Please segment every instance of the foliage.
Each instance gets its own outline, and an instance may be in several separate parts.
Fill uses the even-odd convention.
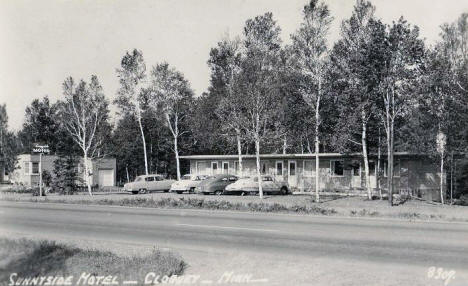
[[[78,191],[79,184],[83,181],[81,175],[80,177],[77,171],[77,167],[79,162],[79,158],[71,154],[66,155],[64,154],[58,156],[54,163],[54,167],[53,171],[54,175],[51,180],[51,185],[54,192],[67,195],[72,194]]]
[[[8,116],[6,110],[6,105],[0,105],[0,162],[4,161],[5,171],[6,173],[10,173],[14,171],[17,161],[17,155],[20,151],[19,143],[16,135],[12,132],[8,130]]]
[[[57,145],[60,140],[60,136],[58,136],[60,125],[58,121],[58,105],[50,103],[48,96],[46,96],[41,99],[34,99],[29,107],[27,107],[25,111],[25,121],[21,130],[18,135],[22,146],[21,147],[23,153],[27,153],[31,152],[34,143],[40,143],[47,144],[51,152],[54,153],[57,149]]]

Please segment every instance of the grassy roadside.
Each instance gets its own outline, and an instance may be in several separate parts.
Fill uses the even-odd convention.
[[[328,198],[324,197],[320,203],[315,203],[313,197],[306,195],[280,196],[267,196],[262,200],[255,196],[242,197],[238,196],[208,196],[198,195],[158,193],[142,195],[114,194],[102,194],[91,197],[87,195],[74,195],[70,196],[56,195],[50,195],[46,197],[35,197],[25,194],[0,194],[0,200],[13,201],[42,202],[123,206],[136,207],[161,208],[201,209],[212,210],[228,210],[252,212],[305,214],[334,216],[369,217],[394,218],[408,220],[468,221],[468,207],[460,206],[440,205],[414,200],[410,200],[393,207],[388,206],[388,201],[370,200],[360,197]]]
[[[179,275],[183,273],[186,266],[185,262],[175,255],[169,252],[163,252],[156,249],[146,256],[121,257],[111,252],[95,250],[85,250],[49,241],[39,241],[24,239],[15,240],[7,238],[0,238],[0,285],[7,285],[10,281],[10,276],[13,272],[18,274],[13,278],[16,282],[19,277],[26,278],[30,277],[59,276],[64,277],[73,276],[74,285],[80,277],[86,277],[91,281],[91,276],[97,277],[110,275],[119,281],[128,280],[142,281],[147,273],[153,272],[162,276]]]

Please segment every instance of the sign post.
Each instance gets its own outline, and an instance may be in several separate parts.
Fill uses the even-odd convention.
[[[33,145],[33,153],[39,153],[39,196],[42,196],[43,194],[42,189],[43,185],[42,178],[42,154],[45,153],[50,153],[49,146],[45,144],[41,144],[37,143]]]

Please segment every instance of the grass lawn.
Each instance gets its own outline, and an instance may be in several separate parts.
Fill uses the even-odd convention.
[[[19,239],[0,238],[0,282],[9,282],[11,273],[18,273],[13,279],[17,281],[18,277],[27,278],[50,276],[59,276],[63,277],[72,276],[73,286],[84,273],[86,278],[110,275],[120,283],[125,280],[134,280],[141,281],[149,271],[162,275],[178,275],[182,274],[186,266],[185,262],[172,253],[155,250],[144,256],[119,256],[111,252],[95,250],[86,250],[46,240],[42,241]]]
[[[114,205],[140,207],[169,208],[179,208],[246,211],[329,215],[363,217],[378,217],[407,219],[432,220],[468,221],[468,207],[435,204],[428,202],[413,200],[406,201],[396,206],[390,207],[387,200],[368,200],[362,197],[343,197],[339,198],[323,197],[320,203],[315,203],[312,195],[267,196],[262,200],[257,196],[223,196],[188,194],[158,193],[139,195],[108,193],[97,193],[92,197],[86,194],[70,195],[56,195],[52,194],[45,197],[35,197],[30,194],[0,193],[0,200],[15,201],[50,202],[82,204]]]

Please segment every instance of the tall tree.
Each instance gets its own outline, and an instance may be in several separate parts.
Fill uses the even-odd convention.
[[[78,145],[82,152],[84,169],[83,178],[87,185],[89,194],[92,195],[92,188],[90,180],[91,172],[88,161],[94,159],[99,153],[103,145],[102,137],[98,135],[103,129],[108,118],[108,103],[105,97],[101,86],[96,76],[92,76],[89,84],[82,80],[77,85],[74,81],[72,77],[67,78],[63,84],[64,100],[60,102],[60,115],[63,126],[71,136],[74,142]]]
[[[59,132],[59,124],[57,121],[57,115],[58,109],[57,104],[51,104],[48,97],[46,95],[42,100],[38,99],[34,99],[30,106],[27,107],[25,111],[25,121],[18,135],[21,143],[23,152],[30,152],[34,143],[40,142],[48,144],[52,153],[55,153],[57,148],[57,144],[60,138],[57,133]]]
[[[212,50],[210,54],[212,55],[210,63],[211,68],[217,79],[223,86],[223,96],[220,101],[216,113],[222,123],[221,129],[223,133],[230,137],[235,137],[237,148],[239,167],[239,173],[242,177],[243,172],[242,161],[242,140],[244,136],[242,128],[243,115],[242,104],[237,101],[241,98],[235,92],[234,86],[236,77],[240,73],[241,53],[241,43],[239,39],[230,40],[229,38],[226,38],[218,43],[218,47]]]
[[[441,40],[438,44],[438,47],[442,53],[446,56],[449,61],[452,73],[453,81],[457,86],[459,90],[463,92],[465,96],[468,96],[468,22],[468,13],[463,13],[454,23],[448,24],[443,24],[441,27]]]
[[[386,132],[387,150],[387,172],[388,196],[389,204],[393,206],[394,174],[395,128],[395,124],[397,120],[402,120],[417,99],[415,87],[420,75],[422,60],[424,56],[424,43],[419,37],[419,29],[410,25],[405,19],[401,18],[386,29],[375,29],[372,33],[372,38],[371,49],[369,49],[369,57],[374,65],[377,66],[376,73],[378,78],[381,97],[379,112],[381,118]]]
[[[0,160],[4,162],[5,171],[10,174],[15,168],[17,160],[17,156],[19,152],[18,140],[14,132],[8,130],[8,117],[5,104],[0,105]]]
[[[151,100],[156,110],[164,115],[168,129],[169,129],[173,137],[173,150],[175,155],[176,163],[177,180],[180,180],[181,175],[180,171],[179,148],[179,138],[183,135],[189,132],[189,128],[184,128],[184,121],[186,121],[190,111],[190,107],[193,101],[193,92],[188,81],[184,78],[183,74],[174,68],[170,67],[168,63],[162,63],[155,66],[151,72]]]
[[[143,112],[143,101],[142,97],[145,92],[145,88],[147,88],[147,84],[145,83],[146,71],[146,66],[144,62],[143,56],[141,51],[134,49],[132,53],[127,52],[121,60],[121,68],[117,70],[120,84],[120,88],[118,91],[118,96],[115,102],[122,110],[125,113],[132,113],[137,121],[142,140],[145,168],[145,174],[148,175],[148,160],[146,142],[144,130],[142,122]]]
[[[237,97],[240,107],[244,114],[242,118],[242,125],[246,135],[255,144],[256,164],[259,193],[260,198],[263,198],[260,158],[260,150],[262,142],[266,137],[271,139],[271,135],[275,133],[274,124],[282,101],[279,92],[278,70],[281,66],[280,61],[281,41],[279,36],[280,30],[273,18],[271,12],[266,14],[247,20],[244,29],[244,34],[243,45],[245,49],[245,53],[240,65],[241,69],[238,75],[236,76],[233,90]]]
[[[303,21],[300,27],[292,36],[293,64],[298,74],[300,89],[306,103],[314,109],[315,115],[315,161],[316,165],[315,188],[315,198],[318,203],[319,199],[319,190],[320,186],[319,177],[319,158],[320,136],[319,132],[322,119],[320,113],[321,103],[323,99],[323,86],[325,70],[326,70],[328,49],[327,48],[327,36],[332,20],[328,6],[324,3],[317,0],[312,0],[303,8]]]
[[[374,15],[375,7],[369,2],[361,0],[357,0],[351,17],[343,22],[341,26],[341,34],[342,38],[335,44],[331,57],[332,63],[332,68],[335,73],[335,88],[339,88],[339,109],[341,114],[337,130],[337,136],[341,146],[348,146],[350,142],[361,146],[361,150],[363,155],[365,186],[367,191],[368,199],[372,199],[372,190],[370,184],[370,175],[368,153],[368,135],[369,121],[372,117],[375,109],[376,86],[372,78],[373,71],[368,59],[366,51],[369,47],[370,33],[372,26],[381,23],[374,20]],[[346,152],[351,149],[345,147]],[[357,124],[361,128],[356,128]],[[355,137],[360,138],[355,141]]]

